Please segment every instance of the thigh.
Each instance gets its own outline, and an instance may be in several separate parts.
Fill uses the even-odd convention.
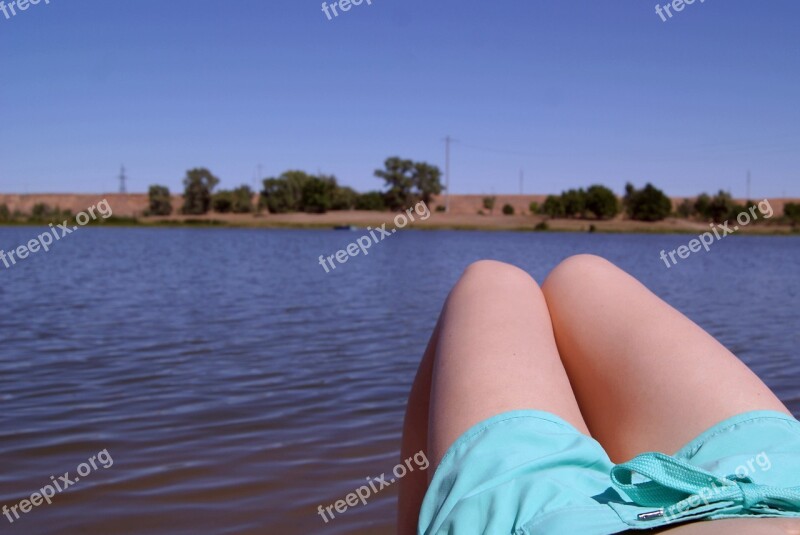
[[[647,450],[673,453],[704,430],[729,417],[752,410],[788,411],[766,385],[728,350],[695,323],[660,299],[632,277],[603,259],[587,255],[567,259],[553,271],[543,285],[559,350],[586,422],[592,434],[606,449],[613,461],[621,462]]]
[[[800,519],[774,518],[759,518],[755,519],[732,519],[696,522],[662,531],[671,535],[716,535],[720,533],[728,533],[746,535],[800,535]]]
[[[432,370],[429,411],[428,442],[432,465],[436,467],[446,451],[458,437],[474,425],[499,413],[521,409],[533,409],[551,412],[561,417],[583,432],[588,433],[557,350],[547,306],[542,292],[531,277],[516,267],[492,261],[481,261],[470,266],[453,289],[446,302],[439,321]]]

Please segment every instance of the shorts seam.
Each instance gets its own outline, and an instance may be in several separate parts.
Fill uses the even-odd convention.
[[[545,514],[537,515],[530,519],[513,532],[514,535],[524,535],[529,534],[531,529],[533,529],[546,520],[556,515],[566,512],[571,512],[582,511],[586,512],[591,511],[596,511],[606,509],[610,509],[616,514],[620,521],[627,525],[621,517],[620,518],[619,512],[603,504],[596,504],[598,505],[574,507],[563,507],[557,510],[546,513]]]
[[[553,424],[582,436],[586,436],[566,421],[560,422],[556,420],[543,417],[536,414],[513,414],[517,411],[508,411],[510,412],[497,414],[478,423],[459,437],[450,447],[440,461],[436,471],[451,457],[455,455],[457,449],[461,446],[474,440],[474,439],[498,424],[520,419],[533,419],[547,422]],[[556,415],[553,416],[560,418]]]
[[[762,416],[755,416],[733,422],[718,429],[714,429],[718,426],[713,426],[693,439],[674,454],[673,457],[684,457],[688,458],[692,457],[707,443],[714,438],[729,431],[736,426],[743,424],[748,424],[757,421],[763,421],[774,420],[798,426],[798,431],[800,431],[800,422],[788,415],[785,417],[760,415]],[[709,433],[713,428],[713,432]]]

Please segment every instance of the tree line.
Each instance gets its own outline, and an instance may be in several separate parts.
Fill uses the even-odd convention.
[[[685,199],[673,210],[672,200],[662,191],[649,183],[639,190],[629,183],[625,187],[625,195],[620,199],[607,187],[600,185],[592,185],[586,189],[580,188],[563,191],[560,195],[549,195],[541,205],[535,202],[530,203],[530,213],[544,215],[554,219],[563,218],[606,220],[611,219],[623,212],[629,219],[650,222],[660,221],[670,216],[691,219],[710,221],[721,223],[732,218],[757,203],[748,199],[743,205],[736,203],[730,194],[721,190],[713,196],[703,193],[693,199]],[[787,203],[784,207],[784,218],[794,225],[800,224],[800,203]],[[483,207],[493,213],[496,197],[484,197]],[[507,203],[501,211],[506,215],[513,215],[515,209]]]
[[[298,170],[286,171],[279,176],[264,179],[262,189],[254,202],[254,193],[249,186],[243,185],[233,190],[214,191],[220,180],[207,169],[199,168],[189,170],[183,180],[184,191],[181,213],[189,215],[202,215],[212,210],[219,213],[247,213],[267,209],[271,213],[305,212],[310,213],[324,213],[330,210],[400,210],[422,201],[429,203],[433,196],[442,193],[441,172],[436,166],[397,157],[389,157],[384,163],[384,168],[375,171],[374,175],[384,181],[384,189],[360,193],[349,187],[341,186],[333,175],[314,175]],[[148,215],[170,215],[173,210],[170,191],[166,186],[152,185],[149,189],[149,206]]]
[[[441,172],[435,165],[392,156],[385,160],[383,168],[375,171],[374,176],[384,181],[382,189],[361,193],[339,184],[335,176],[322,174],[314,175],[298,170],[289,170],[276,177],[265,178],[257,198],[249,186],[243,185],[235,189],[214,191],[220,180],[206,168],[190,169],[183,180],[184,191],[181,213],[188,215],[201,215],[213,211],[219,213],[249,213],[267,209],[271,213],[287,213],[291,212],[324,213],[331,210],[397,211],[422,201],[429,204],[433,196],[442,193]],[[628,219],[651,222],[660,221],[670,216],[722,223],[755,204],[754,200],[738,205],[728,192],[720,191],[714,195],[703,193],[693,199],[684,199],[674,210],[672,201],[664,192],[650,183],[639,189],[628,182],[621,200],[609,187],[597,184],[585,188],[571,188],[558,195],[548,195],[541,205],[535,202],[530,204],[530,212],[555,219],[564,218],[603,220],[613,219],[623,212]],[[170,215],[173,211],[169,188],[154,184],[149,191],[149,215]],[[784,208],[784,220],[795,225],[800,225],[800,203],[787,203]],[[494,214],[496,197],[483,197],[483,208]],[[507,203],[501,208],[504,215],[514,215],[514,207]]]

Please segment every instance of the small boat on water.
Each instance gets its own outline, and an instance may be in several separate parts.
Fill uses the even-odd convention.
[[[338,226],[334,226],[333,229],[339,231],[354,231],[358,230],[358,227],[354,225],[342,225]]]

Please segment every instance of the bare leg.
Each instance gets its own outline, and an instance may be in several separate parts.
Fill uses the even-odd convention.
[[[567,259],[553,271],[543,285],[552,318],[558,347],[583,415],[593,435],[604,447],[615,462],[627,460],[644,451],[674,452],[707,428],[733,415],[752,410],[773,410],[790,414],[786,408],[763,382],[729,351],[701,328],[653,294],[637,281],[605,260],[587,254]],[[800,522],[796,519],[737,519],[694,523],[665,530],[676,535],[734,533],[753,535],[787,533],[800,534]]]
[[[551,412],[563,418],[584,433],[588,433],[557,351],[549,315],[544,297],[535,282],[524,272],[514,267],[496,262],[482,261],[469,267],[450,294],[413,386],[404,429],[403,454],[406,458],[418,450],[427,438],[427,455],[432,463],[427,472],[430,477],[446,451],[457,438],[475,424],[499,413],[520,409],[536,409]],[[398,531],[400,535],[415,533],[419,507],[428,481],[401,479]]]
[[[438,323],[431,337],[419,367],[409,395],[404,422],[401,449],[401,459],[406,459],[421,451],[428,452],[428,418],[432,372],[439,330]],[[428,485],[428,474],[417,470],[407,474],[400,482],[398,502],[398,511],[397,534],[402,535],[417,535],[418,514]],[[429,466],[428,470],[432,471],[433,467]]]
[[[593,436],[603,445],[613,461],[622,462],[646,451],[673,453],[701,432],[727,418],[750,410],[774,410],[790,414],[786,408],[760,379],[715,339],[682,314],[657,297],[629,275],[598,256],[580,255],[566,260],[550,274],[543,287],[552,318],[558,347],[583,415]]]

